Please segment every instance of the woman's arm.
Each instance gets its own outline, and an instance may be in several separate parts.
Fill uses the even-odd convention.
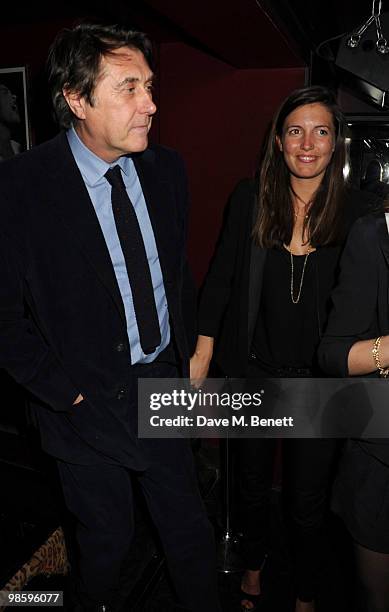
[[[356,342],[351,348],[348,355],[348,370],[350,375],[361,375],[368,374],[379,369],[376,359],[373,354],[373,350],[377,339],[373,339],[365,340]],[[389,367],[389,336],[383,336],[380,340],[380,345],[378,351],[378,362],[383,369]]]
[[[227,306],[230,300],[232,290],[235,280],[237,261],[239,250],[243,248],[243,243],[249,241],[252,228],[252,220],[255,197],[255,184],[253,180],[243,180],[238,183],[231,195],[226,210],[223,225],[212,260],[201,291],[201,296],[199,304],[198,326],[200,335],[208,336],[216,338]]]
[[[190,376],[191,382],[194,386],[199,387],[207,376],[213,353],[214,337],[200,335],[199,334],[195,351],[190,361]]]
[[[231,297],[231,293],[235,278],[238,249],[242,247],[242,241],[250,239],[254,201],[255,201],[255,185],[253,180],[244,180],[237,185],[230,197],[223,226],[213,258],[201,292],[198,320],[199,335],[195,351],[190,361],[190,375],[192,383],[198,387],[207,375],[213,354],[214,340],[218,335],[223,317]]]
[[[319,347],[318,355],[320,365],[324,372],[336,376],[358,375],[370,373],[377,369],[372,352],[374,342],[375,326],[377,314],[379,263],[380,254],[375,217],[366,217],[357,221],[352,228],[341,259],[339,282],[332,295],[333,307],[330,314],[326,331]],[[383,367],[388,366],[388,340],[384,339],[381,344],[380,356]]]

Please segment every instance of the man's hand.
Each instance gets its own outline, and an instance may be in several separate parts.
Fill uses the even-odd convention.
[[[191,383],[195,388],[200,388],[208,373],[210,363],[213,353],[214,338],[206,336],[199,335],[195,351],[190,361],[190,375]]]
[[[77,405],[78,404],[84,400],[83,396],[80,394],[79,394],[76,399],[73,403],[73,405]]]

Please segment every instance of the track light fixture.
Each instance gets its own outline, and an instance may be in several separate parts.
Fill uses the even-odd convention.
[[[382,32],[381,19],[380,20],[381,12],[382,0],[373,0],[372,5],[372,13],[363,24],[348,37],[346,43],[349,48],[355,48],[359,46],[362,36],[371,25],[375,22],[377,38],[375,46],[378,53],[382,55],[385,55],[389,53],[389,46],[387,41]]]

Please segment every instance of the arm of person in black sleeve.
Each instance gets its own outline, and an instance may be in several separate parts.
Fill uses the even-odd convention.
[[[54,410],[59,411],[69,411],[72,405],[80,400],[79,391],[71,381],[55,355],[45,342],[43,336],[39,335],[26,314],[26,307],[24,299],[24,289],[26,281],[26,262],[21,250],[17,245],[16,236],[12,240],[3,230],[0,235],[0,367],[5,369],[16,381]]]
[[[195,352],[191,360],[191,379],[200,383],[206,377],[213,354],[214,339],[217,337],[223,317],[231,295],[231,290],[234,282],[236,257],[240,239],[242,239],[242,232],[251,229],[253,203],[255,195],[254,180],[243,180],[238,183],[230,197],[226,210],[222,228],[211,264],[201,291],[199,307],[198,324],[199,334]],[[251,217],[247,224],[247,215]]]
[[[349,353],[354,344],[359,340],[370,338],[375,335],[378,282],[377,260],[380,256],[375,229],[374,216],[360,218],[354,225],[349,235],[341,260],[339,281],[332,295],[332,306],[326,331],[319,347],[318,355],[321,368],[328,374],[334,376],[349,376]]]

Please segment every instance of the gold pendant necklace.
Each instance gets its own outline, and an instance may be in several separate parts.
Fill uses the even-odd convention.
[[[307,260],[309,256],[311,251],[309,249],[305,255],[300,282],[298,293],[296,298],[294,297],[295,293],[294,288],[294,266],[293,255],[290,250],[291,274],[291,278],[290,289],[291,299],[293,304],[298,304],[300,300],[302,289]]]
[[[306,220],[309,216],[309,212],[312,204],[312,199],[307,202],[305,202],[292,188],[291,190],[292,192],[295,197],[302,203],[304,207],[302,215],[298,214],[298,210],[297,213],[295,207],[294,210],[294,216],[296,220],[300,217],[301,218],[305,218]]]

